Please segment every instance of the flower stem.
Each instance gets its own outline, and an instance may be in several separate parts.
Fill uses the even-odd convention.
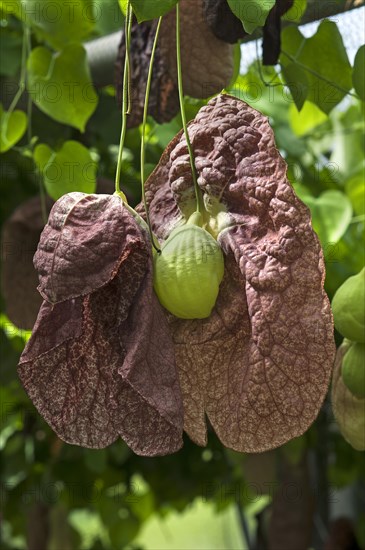
[[[126,199],[120,188],[121,169],[123,152],[127,126],[127,116],[129,109],[129,78],[130,62],[129,51],[132,20],[132,12],[129,0],[128,2],[125,19],[125,34],[126,52],[124,66],[123,82],[122,101],[122,124],[119,148],[115,182],[115,192],[125,200]]]
[[[141,180],[142,194],[147,223],[152,244],[158,253],[160,250],[155,241],[156,240],[152,232],[148,206],[147,203],[145,189],[145,155],[146,147],[145,143],[146,133],[146,127],[148,112],[149,99],[153,70],[153,66],[156,48],[162,20],[160,16],[157,26],[152,49],[147,80],[146,87],[144,108],[142,125],[141,148],[140,158],[141,162]]]
[[[187,126],[184,102],[183,83],[182,77],[181,58],[180,28],[180,21],[179,2],[176,5],[176,38],[177,60],[178,88],[179,93],[180,109],[185,137],[189,154],[191,169],[195,192],[196,200],[196,208],[197,212],[202,213],[203,209],[201,190],[200,189],[197,180],[197,176],[194,155],[189,136]]]

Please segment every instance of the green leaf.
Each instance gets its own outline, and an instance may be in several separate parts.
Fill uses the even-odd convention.
[[[298,136],[302,136],[307,134],[313,130],[313,129],[327,120],[327,116],[313,103],[309,101],[306,101],[302,110],[298,112],[297,108],[292,104],[289,109],[289,119],[290,125],[294,133]]]
[[[160,0],[156,1],[146,0],[131,0],[131,4],[135,15],[139,23],[143,21],[154,19],[166,14],[177,4],[178,0]],[[126,4],[125,0],[120,0],[122,11],[126,12],[125,11]]]
[[[362,113],[359,105],[351,105],[346,111],[341,113],[337,112],[332,114],[331,118],[333,125],[332,150],[330,161],[335,164],[342,175],[347,178],[353,175],[363,168],[364,158],[364,124],[362,120]]]
[[[241,58],[241,46],[238,42],[237,44],[233,45],[233,74],[230,82],[227,88],[228,89],[234,86],[235,83],[240,74]]]
[[[325,20],[319,26],[317,32],[311,37],[306,40],[297,28],[289,27],[282,32],[282,52],[280,58],[281,63],[284,68],[290,63],[295,63],[307,73],[309,90],[307,98],[318,106],[321,110],[327,114],[343,99],[352,86],[352,71],[342,39],[341,35],[335,23]]]
[[[123,14],[125,15],[126,13],[129,0],[118,0],[119,6]]]
[[[4,111],[2,106],[0,103],[0,153],[5,152],[12,148],[23,136],[26,130],[28,121],[25,113],[19,110],[16,110],[10,113]]]
[[[107,467],[107,453],[106,449],[84,449],[84,458],[86,467],[92,472],[99,474],[103,473]]]
[[[306,99],[308,94],[309,82],[305,70],[303,69],[295,63],[290,63],[287,65],[282,67],[282,73],[286,84],[289,88],[293,99],[299,112],[301,110]]]
[[[365,45],[362,45],[358,50],[355,57],[352,78],[354,88],[356,92],[363,101],[365,101],[365,76],[364,72],[365,62]]]
[[[247,0],[228,0],[228,3],[232,11],[242,22],[244,28],[247,33],[250,34],[258,27],[263,26],[271,9],[275,5],[275,0],[250,0],[248,3]]]
[[[43,177],[45,186],[48,194],[55,200],[67,193],[77,191],[88,193],[94,193],[96,186],[96,163],[92,158],[88,149],[76,141],[68,141],[64,143],[59,151],[55,152],[47,144],[41,144],[36,147],[34,153],[34,160],[39,170]]]
[[[285,13],[282,19],[286,21],[295,22],[300,22],[306,10],[307,6],[307,0],[294,0],[293,6]]]
[[[95,19],[93,0],[74,0],[70,1],[60,0],[30,0],[22,0],[22,2],[12,2],[15,6],[13,10],[17,16],[36,31],[41,39],[45,40],[53,47],[57,49],[62,49],[65,45],[82,41],[89,36],[94,27]]]
[[[93,0],[95,16],[95,30],[99,36],[104,36],[120,30],[124,22],[124,18],[118,5],[118,0]]]
[[[16,17],[20,19],[22,18],[22,8],[21,1],[19,0],[0,0],[0,10],[2,11],[1,15],[2,17],[6,17],[10,15],[14,15]]]
[[[32,50],[27,62],[28,77],[27,88],[34,102],[41,110],[54,119],[59,122],[73,126],[83,132],[87,121],[96,109],[98,98],[92,85],[88,68],[85,49],[80,45],[69,45],[61,52],[54,54],[44,47],[38,47]]]
[[[350,202],[346,195],[340,191],[334,190],[330,190],[322,193],[318,198],[306,196],[303,196],[302,199],[311,210],[313,228],[319,236],[322,246],[326,246],[330,243],[336,243],[346,231],[350,223],[352,216],[352,207]]]
[[[0,61],[0,74],[6,76],[14,76],[20,68],[21,60],[22,40],[21,36],[14,33],[8,32],[6,28],[1,30],[1,38]]]
[[[360,172],[352,177],[346,182],[345,187],[346,193],[351,202],[353,208],[356,215],[365,215],[365,190],[364,167]]]

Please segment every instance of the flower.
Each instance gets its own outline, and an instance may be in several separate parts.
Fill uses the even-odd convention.
[[[152,255],[150,239],[117,196],[72,193],[61,198],[53,207],[34,259],[40,278],[39,290],[44,300],[31,338],[20,360],[19,374],[27,392],[44,418],[64,441],[91,447],[105,447],[120,435],[136,453],[148,455],[167,454],[180,449],[183,429],[199,446],[207,443],[206,415],[223,444],[239,452],[258,452],[274,448],[305,432],[316,417],[327,391],[335,353],[331,310],[324,288],[324,261],[319,241],[311,227],[309,209],[298,199],[286,177],[286,165],[275,146],[273,133],[266,117],[234,97],[222,95],[209,101],[189,126],[200,189],[204,199],[204,228],[218,240],[224,254],[225,270],[217,301],[209,318],[182,320],[163,310],[153,291]],[[185,137],[180,132],[166,149],[145,187],[153,232],[162,244],[176,227],[188,220],[197,206]]]

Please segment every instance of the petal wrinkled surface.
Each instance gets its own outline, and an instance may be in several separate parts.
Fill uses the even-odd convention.
[[[206,442],[206,414],[223,444],[238,451],[252,452],[263,451],[280,445],[306,431],[316,417],[327,391],[335,353],[332,316],[328,299],[323,288],[325,273],[322,251],[317,237],[312,229],[309,210],[296,196],[286,176],[286,165],[275,145],[273,133],[265,116],[234,97],[222,95],[209,102],[189,125],[189,133],[194,151],[199,185],[203,194],[208,216],[214,217],[218,203],[225,214],[225,224],[219,228],[217,238],[225,254],[225,275],[215,307],[209,319],[186,321],[168,316],[173,335],[184,402],[185,419],[184,428],[192,439],[203,446]],[[175,225],[188,217],[194,204],[194,192],[185,137],[180,132],[168,146],[159,164],[147,182],[147,196],[153,230],[161,240],[166,239]]]
[[[62,440],[86,447],[101,448],[110,444],[120,436],[138,454],[151,456],[167,454],[178,450],[182,444],[183,411],[179,384],[176,369],[174,347],[165,317],[153,292],[152,281],[152,253],[148,238],[117,197],[73,194],[59,200],[51,212],[49,221],[43,233],[37,263],[47,249],[47,233],[51,241],[49,249],[55,257],[52,262],[46,254],[43,269],[43,290],[46,297],[51,287],[51,298],[64,299],[55,304],[44,301],[31,337],[22,355],[18,369],[20,378],[27,392],[39,411]],[[61,226],[61,243],[54,247],[54,234]],[[64,237],[65,228],[70,225],[70,233]],[[69,255],[65,263],[61,251]],[[81,208],[75,217],[75,205]],[[71,212],[74,217],[67,217],[65,211]],[[111,247],[100,245],[110,241]],[[59,268],[54,277],[55,264]],[[90,292],[85,293],[83,283]]]

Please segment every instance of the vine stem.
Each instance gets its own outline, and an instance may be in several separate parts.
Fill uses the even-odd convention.
[[[151,241],[153,246],[157,252],[161,252],[155,242],[155,238],[152,231],[148,207],[146,198],[145,185],[145,158],[146,146],[145,142],[146,136],[146,127],[148,112],[149,98],[151,86],[154,60],[162,19],[162,17],[160,17],[157,25],[152,49],[147,80],[146,87],[144,108],[142,125],[141,148],[140,158],[141,160],[141,182],[143,202]]]
[[[22,45],[21,64],[21,68],[18,89],[8,109],[7,113],[8,117],[14,110],[17,104],[25,89],[26,81],[26,62],[28,46],[28,36],[29,30],[27,26],[25,26],[24,31]]]
[[[197,180],[197,176],[194,156],[188,132],[186,118],[184,102],[183,84],[181,62],[181,54],[180,31],[180,19],[179,2],[176,5],[176,39],[177,61],[178,87],[180,105],[180,109],[185,137],[189,154],[192,176],[194,184],[196,203],[196,208],[197,212],[201,213],[203,212],[203,208],[201,192]]]
[[[132,16],[130,1],[128,1],[127,5],[125,21],[125,31],[126,51],[124,67],[123,82],[122,107],[122,124],[117,163],[115,182],[115,192],[125,200],[126,200],[125,196],[121,191],[120,186],[121,172],[122,158],[126,133],[127,127],[127,115],[129,111],[129,71],[130,67],[129,48],[131,32]]]
[[[350,222],[350,224],[365,222],[365,215],[361,215],[354,217]]]
[[[28,140],[30,143],[32,136],[32,98],[30,94],[28,94],[27,110],[28,122]],[[28,24],[25,24],[24,30],[26,38],[27,46],[27,57],[30,55],[32,47],[31,40],[31,32],[30,28]],[[28,83],[28,79],[27,74],[25,74],[26,84]]]
[[[18,89],[14,97],[13,98],[9,107],[5,113],[3,118],[4,122],[4,127],[6,130],[9,119],[20,99],[25,90],[26,84],[26,64],[28,47],[29,39],[29,30],[28,26],[24,26],[24,30],[22,44],[21,65]],[[3,137],[4,141],[9,142],[7,138],[7,133],[5,130]]]

